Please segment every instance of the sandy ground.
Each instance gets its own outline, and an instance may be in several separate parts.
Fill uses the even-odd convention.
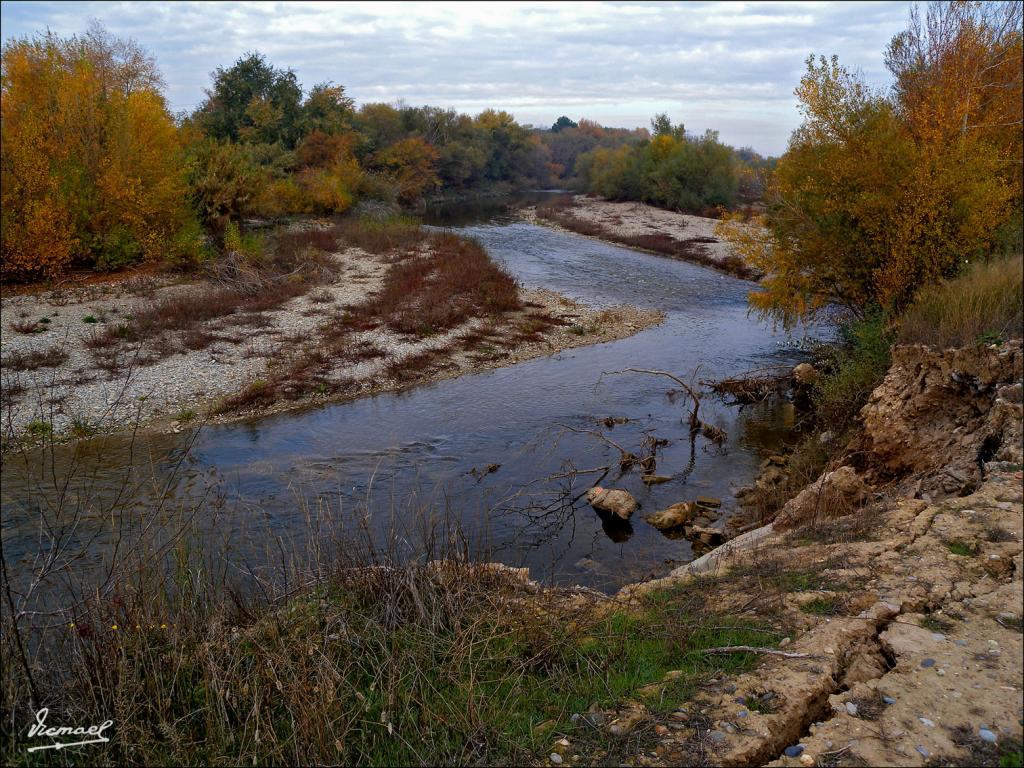
[[[582,195],[572,197],[573,207],[568,211],[573,216],[586,222],[598,225],[610,233],[611,237],[595,236],[600,240],[621,246],[615,238],[624,238],[647,235],[667,235],[679,241],[694,241],[694,247],[711,262],[721,263],[733,254],[731,247],[716,235],[717,219],[674,212],[637,202],[618,202]],[[534,223],[561,228],[554,222],[536,217],[536,208],[525,209],[524,216]]]
[[[36,294],[3,297],[0,327],[2,401],[2,432],[5,445],[26,438],[73,437],[143,425],[176,431],[189,420],[205,417],[222,399],[267,376],[269,371],[301,346],[315,340],[317,329],[344,306],[357,304],[379,288],[389,266],[387,260],[355,248],[334,255],[342,267],[337,281],[256,316],[233,314],[210,323],[207,328],[222,338],[204,349],[180,352],[154,360],[146,346],[156,340],[124,345],[120,369],[115,375],[101,369],[84,342],[107,324],[121,322],[138,307],[176,292],[194,290],[197,285],[153,277],[89,284]],[[231,416],[235,418],[376,393],[418,383],[511,364],[572,347],[621,338],[662,321],[660,313],[628,307],[600,309],[583,306],[548,291],[523,290],[526,312],[546,313],[565,323],[541,332],[539,339],[525,342],[495,335],[477,350],[465,351],[457,342],[465,335],[486,325],[478,318],[445,333],[424,338],[404,336],[382,328],[353,333],[353,342],[374,345],[384,356],[352,363],[340,363],[331,373],[349,384],[344,395],[329,397],[310,396]],[[390,363],[433,350],[437,360],[411,380],[397,380],[386,373]],[[57,366],[22,370],[9,362],[17,357],[52,350],[67,358]],[[35,322],[37,332],[21,333],[14,326]]]

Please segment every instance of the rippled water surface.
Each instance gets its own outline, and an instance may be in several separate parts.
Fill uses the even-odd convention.
[[[91,546],[101,548],[113,523],[101,513],[116,492],[137,500],[121,514],[137,525],[161,498],[165,515],[204,496],[211,508],[204,534],[247,566],[269,555],[275,535],[307,541],[311,518],[332,516],[377,532],[386,526],[404,531],[409,554],[418,549],[423,507],[461,522],[474,548],[485,548],[493,559],[530,567],[534,577],[613,588],[691,559],[687,541],[667,538],[642,521],[642,514],[702,493],[721,497],[729,509],[735,489],[749,482],[761,457],[791,437],[792,413],[785,404],[742,410],[705,399],[701,416],[729,433],[723,451],[699,439],[692,455],[681,404],[668,394],[672,381],[641,375],[602,375],[628,367],[657,368],[688,376],[700,366],[699,378],[713,378],[796,359],[779,334],[747,313],[746,295],[752,284],[702,267],[653,256],[528,224],[497,209],[433,219],[479,239],[525,286],[550,288],[597,307],[625,303],[664,310],[665,323],[627,339],[572,350],[505,368],[351,402],[229,425],[204,427],[197,435],[107,438],[60,450],[51,465],[37,455],[26,465],[15,457],[3,465],[4,556],[17,562],[41,547],[29,522],[38,499],[28,490],[41,482],[51,489],[75,466],[69,494],[93,515],[76,535],[84,542],[92,531],[102,531]],[[659,455],[657,473],[675,477],[672,482],[645,488],[637,471],[620,477],[614,468],[601,484],[631,490],[643,506],[630,527],[610,528],[579,497],[599,475],[570,473],[617,463],[617,451],[591,435],[567,430],[599,429],[597,418],[626,417],[630,421],[605,431],[615,442],[637,453],[646,434],[672,441]],[[255,542],[240,531],[262,531]]]

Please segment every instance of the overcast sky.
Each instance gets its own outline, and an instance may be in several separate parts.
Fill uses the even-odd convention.
[[[486,107],[510,110],[521,122],[548,126],[560,115],[591,118],[609,126],[648,126],[651,115],[664,111],[693,132],[716,128],[725,142],[778,155],[799,120],[793,93],[808,54],[835,54],[879,88],[888,86],[882,55],[888,40],[906,25],[909,2],[841,3],[436,3],[200,2],[3,2],[0,10],[4,39],[50,29],[63,36],[83,31],[94,18],[116,35],[133,37],[155,55],[167,82],[167,95],[173,110],[192,109],[201,101],[212,70],[229,65],[249,49],[264,52],[275,66],[293,68],[306,89],[326,79],[345,86],[356,102],[404,100],[409,105],[432,104],[475,113]]]

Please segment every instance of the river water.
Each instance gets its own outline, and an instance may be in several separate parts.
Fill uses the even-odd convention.
[[[105,437],[4,462],[2,495],[4,556],[14,572],[47,545],[34,524],[42,508],[57,517],[74,505],[85,517],[68,540],[92,551],[73,567],[87,570],[109,560],[113,530],[147,530],[157,506],[162,519],[198,505],[197,534],[220,547],[227,568],[247,568],[285,554],[324,542],[324,521],[362,529],[380,540],[386,530],[402,556],[416,557],[424,546],[426,521],[445,520],[459,528],[475,555],[530,568],[532,577],[561,584],[581,583],[608,590],[670,569],[694,556],[686,539],[668,538],[642,520],[643,514],[701,494],[721,497],[726,511],[734,506],[734,491],[750,482],[761,459],[794,437],[792,408],[786,402],[741,409],[704,398],[701,417],[725,430],[729,438],[721,449],[699,438],[692,453],[683,404],[669,393],[673,381],[644,375],[601,375],[628,367],[653,368],[709,379],[800,359],[783,334],[748,314],[746,297],[753,284],[703,267],[650,255],[526,223],[502,206],[436,212],[427,220],[475,237],[526,286],[550,288],[593,306],[627,303],[664,310],[665,323],[623,340],[579,348],[504,368],[350,402],[175,435]],[[595,436],[567,429],[605,431],[616,443],[636,453],[648,434],[672,441],[659,452],[657,472],[674,480],[647,488],[636,470],[621,477],[615,465],[600,484],[630,490],[642,505],[630,526],[611,526],[578,497],[601,475],[572,473],[617,464],[618,452]],[[625,417],[629,421],[606,430],[597,419]]]

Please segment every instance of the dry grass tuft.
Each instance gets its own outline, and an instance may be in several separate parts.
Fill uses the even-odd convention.
[[[1024,326],[1024,265],[1019,255],[974,264],[965,274],[941,284],[923,289],[901,319],[898,340],[902,343],[923,343],[945,348],[995,342],[1022,337]]]

